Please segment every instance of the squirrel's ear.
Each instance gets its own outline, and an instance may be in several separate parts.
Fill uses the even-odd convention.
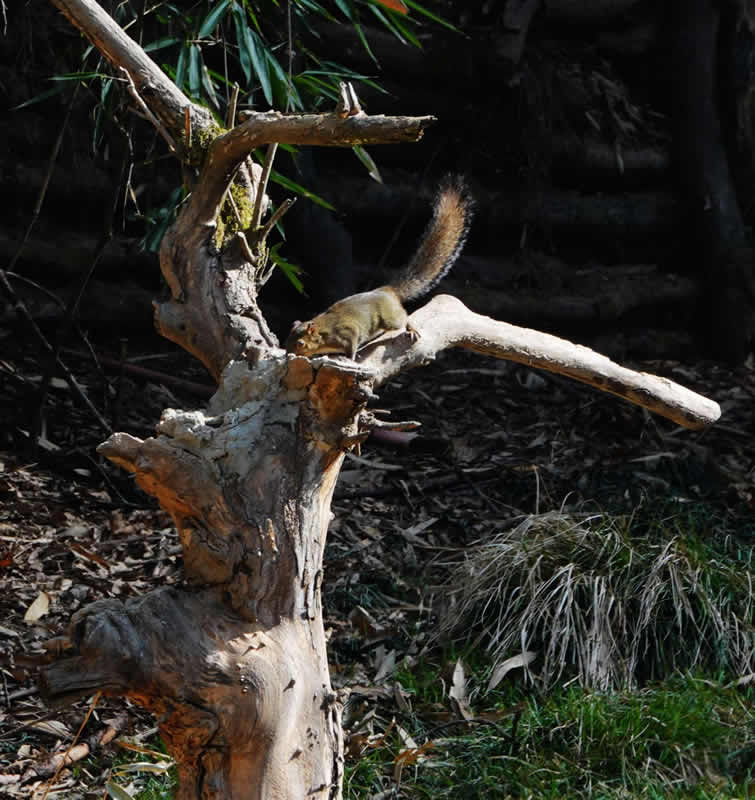
[[[316,328],[314,324],[311,323],[307,325],[306,332],[308,334],[312,334],[315,332]]]

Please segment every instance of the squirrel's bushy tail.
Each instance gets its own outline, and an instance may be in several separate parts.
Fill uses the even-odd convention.
[[[470,227],[474,202],[462,176],[447,176],[441,184],[433,209],[433,216],[423,236],[418,249],[401,275],[392,286],[402,301],[415,299],[432,289],[448,272],[462,250]]]

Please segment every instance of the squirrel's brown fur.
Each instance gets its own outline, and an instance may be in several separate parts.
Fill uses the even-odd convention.
[[[434,204],[433,217],[415,254],[396,281],[368,292],[353,295],[336,302],[325,311],[309,321],[295,324],[286,343],[287,351],[308,356],[329,353],[342,353],[354,358],[361,347],[385,332],[406,329],[408,316],[402,303],[422,296],[438,283],[450,269],[464,245],[471,221],[473,202],[462,177],[448,178],[441,187]]]

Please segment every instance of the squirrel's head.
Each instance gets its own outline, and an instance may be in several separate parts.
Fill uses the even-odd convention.
[[[295,321],[288,337],[285,345],[287,352],[293,353],[297,355],[309,355],[315,353],[321,344],[320,337],[316,327],[312,321],[305,322]]]

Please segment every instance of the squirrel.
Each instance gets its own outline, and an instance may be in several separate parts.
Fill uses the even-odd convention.
[[[422,296],[435,286],[449,271],[464,246],[472,218],[473,202],[463,178],[455,176],[444,179],[434,203],[433,216],[412,259],[395,281],[370,291],[352,295],[334,303],[327,310],[307,322],[295,322],[286,342],[286,350],[297,355],[344,354],[354,359],[359,349],[385,332],[407,330],[415,338],[418,334],[408,323],[408,315],[402,303]]]

